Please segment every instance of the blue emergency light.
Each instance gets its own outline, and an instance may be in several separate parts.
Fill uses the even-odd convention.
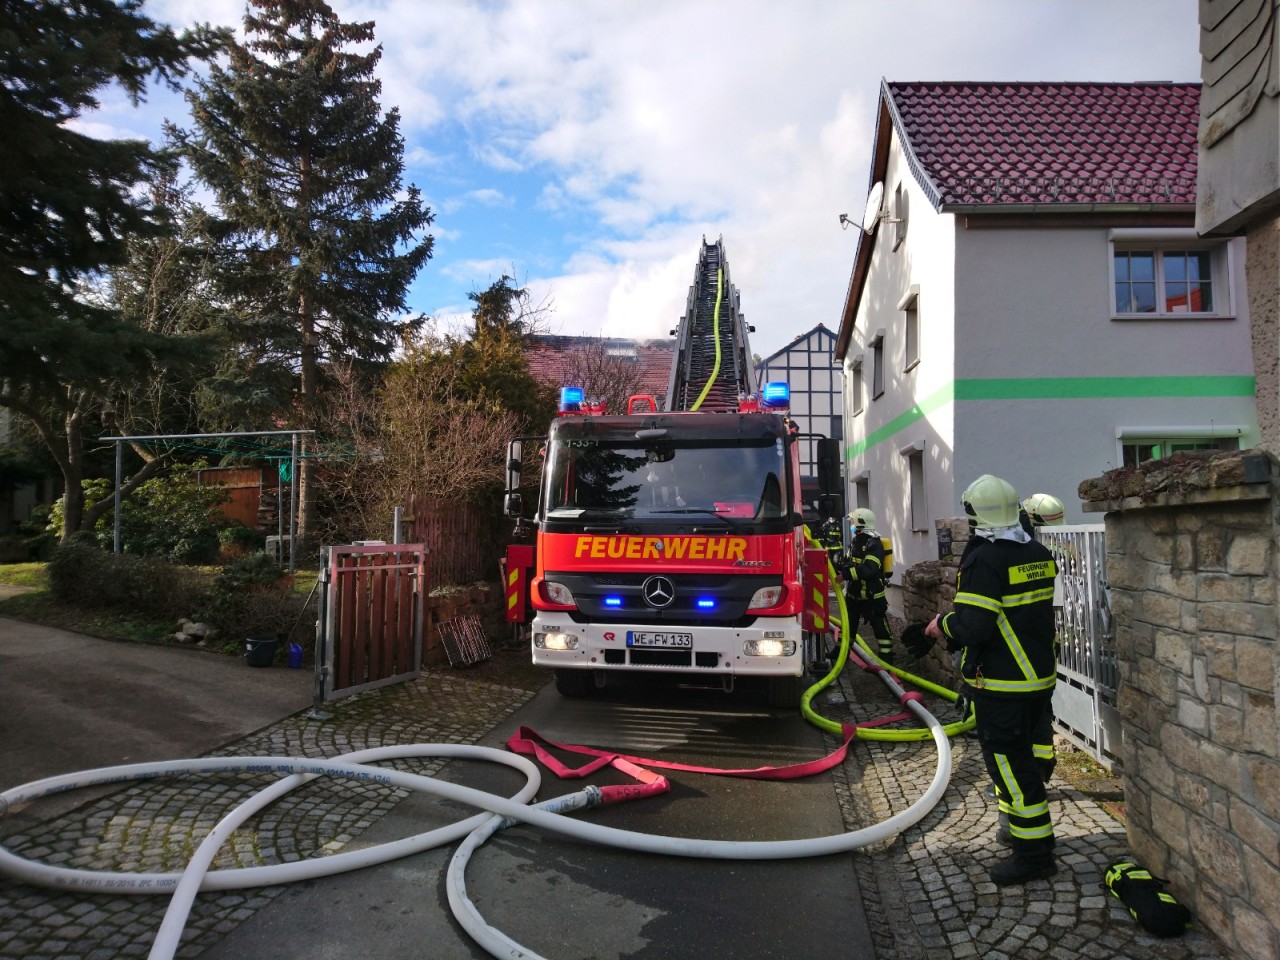
[[[562,412],[575,411],[580,409],[584,399],[584,390],[580,387],[567,387],[561,387],[559,409]]]
[[[716,600],[712,598],[698,598],[696,604],[698,608],[708,610],[715,609],[716,605]]]
[[[622,607],[622,598],[618,596],[606,596],[603,601],[605,606],[615,608]]]
[[[776,381],[765,384],[762,393],[763,404],[767,407],[785,407],[789,406],[790,393],[788,381]]]

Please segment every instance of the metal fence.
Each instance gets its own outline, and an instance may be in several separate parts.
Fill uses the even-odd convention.
[[[1103,524],[1042,527],[1037,531],[1039,539],[1054,553],[1059,569],[1055,612],[1057,624],[1059,680],[1053,697],[1057,730],[1109,769],[1120,767],[1120,719],[1117,707],[1117,694],[1120,681],[1105,571],[1105,542]]]

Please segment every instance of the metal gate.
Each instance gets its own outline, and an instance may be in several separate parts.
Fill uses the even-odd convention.
[[[426,551],[424,544],[377,544],[324,547],[320,584],[316,689],[316,705],[396,682],[416,678],[420,673],[423,650],[424,615],[428,590]]]
[[[1058,643],[1058,682],[1053,696],[1057,730],[1108,768],[1120,767],[1121,728],[1117,702],[1119,675],[1105,572],[1105,527],[1100,524],[1039,527],[1036,535],[1054,554],[1059,568],[1058,583],[1061,598],[1054,598]]]

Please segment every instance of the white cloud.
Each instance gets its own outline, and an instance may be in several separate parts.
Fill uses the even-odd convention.
[[[702,237],[723,236],[746,316],[757,328],[752,349],[766,355],[820,322],[837,328],[857,235],[839,228],[838,213],[860,218],[865,197],[880,80],[1198,80],[1197,0],[893,0],[354,0],[330,0],[340,18],[377,20],[384,106],[399,106],[410,164],[432,180],[418,185],[450,200],[432,207],[454,219],[432,231],[451,240],[427,266],[434,279],[480,288],[513,268],[536,270],[527,285],[552,292],[561,333],[664,336],[682,311]],[[152,0],[148,15],[176,24],[202,19],[239,25],[245,0]],[[499,220],[474,203],[500,197],[524,217]],[[461,295],[435,282],[420,284],[456,304]]]

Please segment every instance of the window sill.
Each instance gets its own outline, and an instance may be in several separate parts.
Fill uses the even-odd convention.
[[[1169,321],[1231,321],[1237,319],[1235,314],[1183,313],[1126,313],[1124,314],[1113,314],[1110,319],[1114,322]]]
[[[909,372],[918,367],[921,361],[918,358],[908,363],[904,368],[904,372]]]
[[[874,401],[879,399],[884,396],[884,392],[882,389],[880,392],[873,394],[871,399]]]

